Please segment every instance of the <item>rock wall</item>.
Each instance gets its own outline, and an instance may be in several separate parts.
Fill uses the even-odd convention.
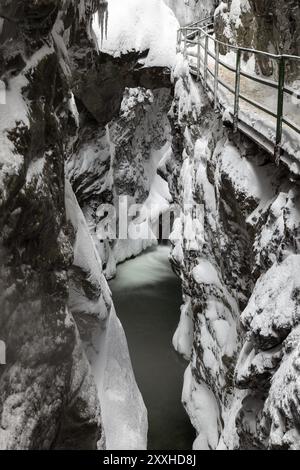
[[[70,228],[66,219],[64,201],[64,156],[76,127],[71,105],[72,96],[61,58],[65,53],[63,38],[65,23],[73,22],[73,32],[86,31],[90,15],[96,7],[96,2],[82,2],[83,10],[79,11],[80,3],[51,1],[38,4],[34,1],[24,2],[11,0],[1,4],[0,14],[4,19],[1,30],[1,78],[6,84],[6,104],[1,106],[1,244],[1,336],[7,347],[7,364],[0,369],[1,413],[0,447],[8,449],[43,449],[53,447],[96,448],[98,442],[104,442],[98,399],[89,364],[82,348],[76,325],[67,308],[68,294],[68,270],[73,260],[72,237],[69,236]]]
[[[299,186],[290,180],[287,170],[276,166],[250,142],[224,128],[221,119],[213,112],[199,84],[192,80],[184,63],[179,62],[176,71],[175,98],[170,116],[173,139],[173,153],[160,169],[168,181],[173,198],[182,208],[180,217],[175,221],[172,242],[171,263],[182,280],[184,304],[178,329],[174,338],[174,344],[178,351],[191,360],[185,375],[183,400],[197,433],[195,449],[256,449],[299,448],[299,393],[298,380],[300,303],[298,294],[299,246]],[[195,205],[201,205],[203,217],[195,217]]]
[[[106,3],[101,0],[46,0],[42,2],[31,1],[7,0],[0,5],[0,78],[5,84],[5,104],[0,104],[0,225],[1,229],[0,246],[1,259],[0,278],[0,292],[1,304],[0,327],[1,340],[5,341],[7,364],[0,367],[0,449],[53,449],[105,448],[105,426],[107,447],[120,445],[124,448],[145,448],[147,427],[146,411],[133,375],[124,334],[115,314],[109,289],[102,272],[102,264],[89,233],[86,223],[69,183],[65,183],[65,160],[72,154],[81,130],[78,107],[84,108],[85,85],[93,84],[93,77],[101,75],[91,27],[92,15],[100,8],[100,18]],[[119,407],[111,407],[109,397],[113,390],[122,397]],[[127,373],[121,388],[116,369],[117,364]],[[99,102],[104,104],[89,112],[96,114],[106,108],[99,89]],[[126,422],[124,411],[130,409],[131,421]],[[104,407],[103,420],[100,413],[100,400]],[[85,82],[87,68],[92,77]],[[112,434],[119,443],[112,441]]]
[[[298,0],[290,0],[286,1],[280,0],[275,2],[267,0],[222,0],[215,12],[216,18],[216,29],[217,37],[223,41],[276,54],[300,55],[300,29],[299,25],[300,13],[300,6]],[[265,75],[277,74],[277,66],[275,62],[264,57],[257,57],[257,67]],[[287,62],[287,72],[289,81],[299,77],[299,61],[291,60]]]
[[[76,151],[69,158],[66,167],[67,173],[89,225],[96,247],[103,262],[106,277],[111,278],[115,275],[117,263],[136,255],[149,246],[157,243],[156,237],[151,238],[147,235],[138,239],[119,237],[119,203],[125,200],[129,211],[137,204],[144,208],[144,217],[138,224],[142,227],[144,220],[150,234],[152,224],[154,229],[158,221],[159,212],[168,208],[170,198],[166,183],[155,173],[159,161],[170,147],[170,126],[167,116],[172,100],[170,74],[160,68],[144,69],[141,75],[137,73],[132,76],[131,63],[131,54],[120,59],[110,59],[114,72],[115,81],[122,84],[122,75],[124,78],[121,101],[113,118],[110,114],[106,115],[106,126],[101,125],[106,113],[102,113],[99,121],[83,108],[80,113],[80,119],[84,122],[76,146]],[[158,203],[158,213],[149,213],[151,202]],[[143,83],[147,86],[124,87],[124,83],[135,85]],[[131,213],[133,221],[138,219],[138,214]],[[108,215],[105,215],[104,207],[107,207]],[[111,209],[116,209],[114,218]]]
[[[210,15],[216,2],[213,0],[164,0],[167,5],[173,10],[181,25],[183,26],[191,23],[199,19],[204,18]]]
[[[195,448],[292,449],[299,447],[299,266],[299,188],[285,168],[277,167],[248,141],[231,134],[213,112],[199,85],[193,82],[184,63],[178,62],[175,72],[175,98],[167,121],[172,94],[169,71],[162,67],[142,67],[140,61],[148,51],[132,52],[116,58],[96,51],[91,21],[97,9],[104,34],[106,2],[101,0],[51,0],[35,1],[7,0],[0,5],[0,79],[5,85],[5,104],[0,104],[0,340],[6,343],[7,365],[0,367],[0,449],[146,448],[147,414],[134,378],[124,333],[117,318],[105,276],[115,275],[116,263],[140,252],[149,243],[99,241],[104,217],[98,210],[101,203],[116,205],[118,196],[125,196],[131,205],[139,202],[146,208],[146,224],[156,224],[160,213],[168,209],[172,199],[182,208],[173,231],[171,261],[182,282],[184,303],[174,345],[190,362],[184,380],[183,401],[197,431]],[[233,0],[219,5],[216,34],[222,39],[257,48],[268,46],[271,51],[299,53],[299,2],[262,2]],[[209,12],[214,2],[167,2],[184,24]],[[268,61],[256,63],[263,74],[277,73]],[[159,199],[158,210],[149,221],[148,206]],[[289,64],[290,79],[296,78],[297,68]],[[200,216],[196,218],[192,204],[201,206]]]

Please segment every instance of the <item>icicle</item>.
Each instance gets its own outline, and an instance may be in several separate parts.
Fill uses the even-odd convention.
[[[105,39],[107,39],[107,35],[108,17],[108,2],[105,0],[101,0],[100,3],[98,11],[98,17],[101,34],[101,46],[103,42],[103,40],[105,34]]]

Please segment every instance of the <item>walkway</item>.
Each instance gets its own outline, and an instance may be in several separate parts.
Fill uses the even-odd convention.
[[[286,84],[286,68],[296,61],[300,61],[299,56],[276,55],[250,49],[237,47],[223,43],[215,39],[214,28],[214,18],[210,17],[178,30],[178,52],[182,52],[188,59],[191,73],[201,81],[210,99],[214,104],[216,110],[221,112],[226,120],[231,122],[235,131],[239,130],[245,134],[268,152],[274,156],[276,163],[280,160],[287,164],[291,172],[295,175],[300,176],[300,80],[293,83],[298,84],[297,88]],[[279,77],[270,79],[255,73],[255,64],[258,56],[267,58],[274,71],[273,76]],[[220,54],[226,50],[227,54]]]

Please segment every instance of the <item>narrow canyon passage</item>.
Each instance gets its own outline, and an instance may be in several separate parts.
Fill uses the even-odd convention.
[[[148,449],[155,450],[160,449],[164,450],[171,449],[186,450],[191,449],[195,435],[187,415],[181,403],[181,396],[183,381],[183,375],[187,364],[174,350],[172,344],[172,338],[177,326],[182,299],[180,282],[172,272],[168,259],[169,248],[165,246],[160,246],[149,250],[135,259],[127,261],[118,267],[117,277],[110,284],[116,309],[125,330],[137,383],[140,389],[148,411],[149,426],[148,439]]]

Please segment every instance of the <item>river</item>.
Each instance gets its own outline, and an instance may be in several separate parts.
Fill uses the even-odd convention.
[[[123,325],[127,337],[130,354],[136,379],[148,411],[149,428],[148,437],[148,450],[186,450],[191,449],[195,434],[187,415],[181,403],[181,396],[183,381],[183,377],[187,364],[173,349],[172,340],[180,315],[180,306],[182,302],[180,282],[172,271],[168,259],[169,248],[165,246],[160,246],[151,249],[136,258],[119,265],[117,276],[110,284],[117,313]]]

